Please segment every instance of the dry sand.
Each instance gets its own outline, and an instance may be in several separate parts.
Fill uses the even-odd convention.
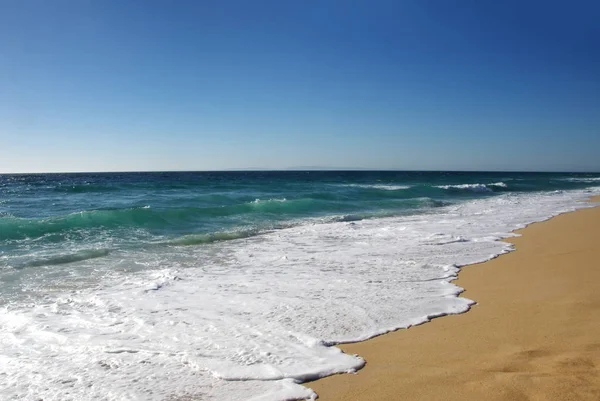
[[[347,353],[358,354],[366,359],[368,365],[356,374],[337,375],[306,384],[318,393],[321,401],[412,400],[436,401],[533,400],[563,401],[568,400],[600,400],[600,206],[558,216],[548,221],[534,224],[518,232],[524,236],[510,239],[518,250],[485,263],[464,267],[455,283],[467,290],[462,295],[478,302],[468,313],[440,318],[423,325],[390,333],[364,342],[340,346]]]

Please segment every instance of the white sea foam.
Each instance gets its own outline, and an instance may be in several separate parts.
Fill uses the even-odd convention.
[[[591,183],[600,181],[600,177],[569,177],[571,178],[566,178],[562,180],[568,181],[577,182],[587,182]]]
[[[489,186],[493,186],[497,187],[506,188],[508,185],[506,183],[502,182],[497,182],[495,183],[491,183],[486,185]]]
[[[265,200],[262,200],[258,198],[253,201],[250,203],[257,204],[262,203],[276,202],[278,203],[285,202],[288,200],[285,198],[277,198]]]
[[[438,188],[444,189],[448,189],[469,190],[475,192],[491,192],[490,187],[495,187],[506,188],[508,185],[503,182],[495,182],[497,183],[482,184],[478,183],[474,184],[463,184],[449,185],[445,185],[435,186]]]
[[[437,208],[432,213],[391,218],[299,226],[249,238],[195,247],[173,246],[155,253],[145,252],[114,253],[100,259],[82,261],[82,268],[98,263],[109,263],[113,274],[88,287],[53,290],[26,303],[11,303],[0,307],[0,373],[3,399],[86,400],[154,400],[177,399],[229,400],[250,399],[257,401],[315,399],[315,393],[297,382],[338,372],[353,371],[365,363],[360,357],[345,354],[328,344],[365,339],[387,331],[422,323],[434,317],[467,311],[472,302],[456,296],[463,290],[450,282],[462,265],[483,261],[512,249],[507,243],[496,241],[528,223],[590,205],[579,201],[593,193],[589,190],[522,195],[510,194]],[[130,266],[144,265],[142,271]]]
[[[396,190],[408,189],[412,187],[409,185],[375,184],[340,184],[341,186],[350,187],[364,188],[369,189],[376,189],[393,191]]]

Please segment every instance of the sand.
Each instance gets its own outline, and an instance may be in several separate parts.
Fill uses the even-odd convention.
[[[344,352],[361,355],[368,364],[356,374],[336,375],[306,384],[317,392],[321,401],[412,400],[476,401],[489,400],[579,400],[600,400],[600,206],[558,216],[548,221],[534,224],[517,232],[523,236],[507,240],[516,246],[516,251],[484,263],[464,267],[455,283],[467,290],[461,295],[479,302],[465,314],[443,317],[426,324],[380,336],[364,342],[340,346]]]

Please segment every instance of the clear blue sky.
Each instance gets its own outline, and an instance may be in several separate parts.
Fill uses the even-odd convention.
[[[339,167],[346,168],[487,170],[600,170],[600,4],[596,1],[402,1],[277,1],[0,0],[0,172],[59,171],[204,170],[239,168]]]

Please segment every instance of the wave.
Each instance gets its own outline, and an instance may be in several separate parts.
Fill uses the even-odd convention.
[[[345,214],[363,213],[370,217],[376,216],[373,211],[395,214],[406,209],[437,207],[431,196],[431,187],[417,186],[405,191],[381,191],[377,194],[368,191],[361,194],[329,194],[322,192],[320,197],[315,194],[295,199],[278,198],[260,199],[232,204],[216,205],[201,207],[181,207],[153,208],[148,205],[126,208],[88,210],[62,215],[43,218],[20,218],[9,215],[0,216],[0,240],[15,240],[39,238],[51,234],[62,234],[72,230],[139,228],[149,230],[174,230],[178,232],[195,232],[208,228],[227,228],[222,226],[224,219],[235,224],[253,224],[257,221],[276,223],[282,220],[299,219]],[[211,242],[216,239],[207,237],[202,239],[194,239],[193,242]]]
[[[498,182],[494,183],[487,184],[488,186],[497,187],[506,188],[509,186],[506,183],[502,182]]]
[[[0,240],[31,238],[37,238],[47,234],[58,233],[66,230],[99,227],[115,227],[131,225],[139,225],[143,226],[152,222],[155,217],[155,212],[151,211],[148,206],[134,208],[84,211],[71,214],[40,219],[30,218],[23,218],[9,217],[0,219]]]
[[[587,183],[600,182],[600,177],[571,177],[562,179],[560,179],[564,181],[577,182],[583,182]]]
[[[270,231],[290,228],[306,224],[341,222],[351,222],[369,219],[397,216],[398,210],[380,211],[348,214],[328,217],[321,219],[315,219],[311,218],[292,221],[275,223],[261,228],[256,227],[248,229],[207,233],[199,233],[186,235],[166,242],[167,245],[181,245],[185,246],[206,244],[216,242],[241,239],[263,234]],[[452,203],[425,197],[424,198],[406,199],[402,200],[403,205],[415,208],[437,208],[447,206]],[[280,204],[288,201],[285,199],[274,199],[264,200],[256,199],[252,204],[259,205]]]
[[[210,233],[204,234],[192,234],[180,237],[167,242],[166,244],[184,246],[206,244],[216,242],[232,240],[246,238],[260,234],[262,232],[256,229],[256,230],[235,231]]]
[[[263,200],[257,199],[253,201],[231,205],[203,207],[187,207],[154,209],[148,206],[118,209],[103,209],[82,211],[65,215],[43,218],[19,218],[10,216],[0,217],[0,240],[38,238],[48,234],[61,233],[69,230],[78,229],[106,228],[111,229],[129,227],[151,229],[196,227],[217,218],[232,216],[260,214],[285,216],[292,215],[300,216],[318,212],[344,211],[349,206],[340,202],[302,198],[293,200],[277,199]]]
[[[285,202],[288,200],[285,198],[277,199],[277,198],[265,200],[262,200],[258,198],[251,202],[253,204],[265,204],[273,202]]]
[[[30,267],[35,267],[44,266],[65,264],[103,257],[108,255],[109,251],[105,249],[93,249],[89,250],[84,250],[69,254],[57,255],[32,260],[16,266],[14,267],[18,269]]]
[[[509,186],[503,182],[498,182],[494,183],[484,184],[479,183],[471,184],[442,185],[434,187],[448,190],[465,190],[475,192],[492,192],[501,188],[506,188]]]
[[[397,209],[391,208],[368,212],[342,215],[329,217],[324,220],[325,223],[336,222],[350,222],[371,219],[395,217],[403,214],[402,211],[429,210],[430,209],[444,207],[452,204],[452,202],[443,201],[425,197],[419,198],[401,199],[402,205],[407,207]],[[397,201],[395,206],[398,206]]]
[[[290,228],[305,224],[344,222],[351,222],[369,219],[397,216],[399,211],[393,210],[384,211],[378,210],[379,211],[347,214],[327,217],[323,219],[314,219],[310,218],[301,220],[282,222],[261,228],[256,228],[233,231],[193,234],[183,236],[167,242],[170,245],[197,245],[216,242],[246,238],[258,235],[275,230]],[[425,208],[433,208],[444,207],[452,203],[424,197],[423,198],[407,199],[400,200],[405,207],[404,209]],[[274,199],[264,200],[256,199],[252,204],[259,205],[280,204],[288,201],[285,199]]]
[[[361,188],[370,189],[375,189],[391,191],[395,191],[399,190],[408,189],[412,187],[409,185],[403,185],[381,184],[340,184],[336,186],[349,187]]]

